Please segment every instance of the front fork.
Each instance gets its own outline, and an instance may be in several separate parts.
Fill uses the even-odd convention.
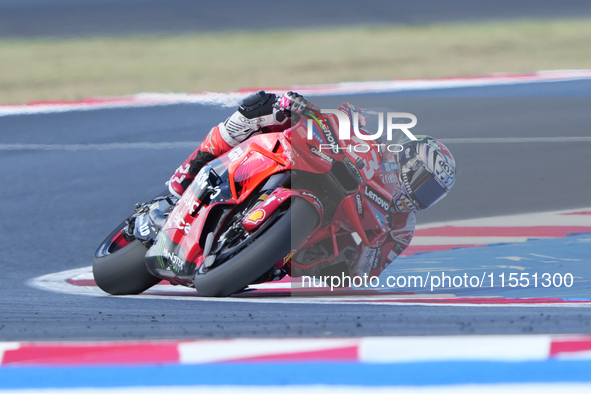
[[[135,211],[133,215],[126,221],[126,226],[122,229],[121,234],[126,241],[130,242],[136,239],[140,240],[144,245],[149,246],[154,242],[158,233],[164,225],[169,214],[175,206],[177,201],[174,197],[161,195],[149,203],[140,204],[136,204]]]

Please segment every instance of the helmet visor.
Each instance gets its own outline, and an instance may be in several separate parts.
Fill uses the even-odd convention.
[[[428,169],[426,165],[420,161],[416,161],[413,165],[406,165],[402,172],[412,197],[414,199],[420,209],[424,209],[429,207],[437,202],[446,195],[446,189],[439,184],[432,173]]]

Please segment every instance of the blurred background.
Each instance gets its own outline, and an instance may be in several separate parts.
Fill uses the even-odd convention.
[[[0,0],[0,103],[21,103],[50,100],[74,100],[92,97],[128,95],[141,92],[169,92],[226,91],[252,87],[274,87],[354,81],[482,75],[500,72],[525,72],[549,69],[588,68],[591,64],[591,2],[585,0],[489,1],[458,0],[370,1],[341,0],[284,2],[223,0],[218,2],[183,0]]]

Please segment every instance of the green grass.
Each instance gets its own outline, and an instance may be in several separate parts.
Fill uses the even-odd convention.
[[[0,103],[19,103],[41,100],[71,100],[101,96],[127,95],[142,92],[226,91],[250,87],[283,87],[293,85],[408,78],[425,78],[478,75],[500,72],[523,72],[550,69],[591,68],[591,20],[522,21],[498,23],[383,27],[364,27],[315,30],[299,30],[133,37],[78,39],[0,40]]]

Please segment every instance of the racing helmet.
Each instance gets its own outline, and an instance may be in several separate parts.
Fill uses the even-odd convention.
[[[399,166],[399,192],[394,201],[393,208],[399,212],[407,212],[425,209],[437,203],[446,196],[455,183],[456,173],[456,166],[455,161],[449,150],[441,143],[429,136],[416,136],[417,140],[406,139],[401,142],[402,148],[396,155]]]

